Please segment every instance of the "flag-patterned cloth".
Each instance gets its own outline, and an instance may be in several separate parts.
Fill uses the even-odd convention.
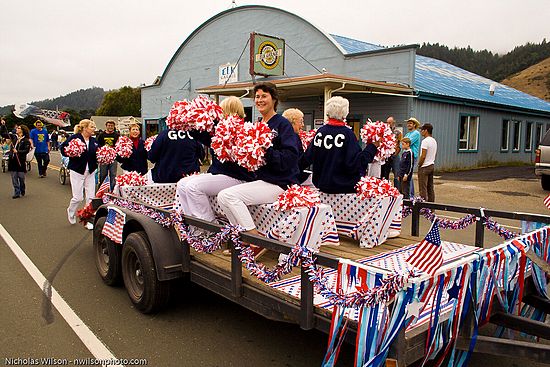
[[[96,198],[102,198],[106,192],[107,193],[110,192],[110,180],[109,175],[107,175],[103,182],[99,187],[96,193]]]
[[[549,210],[550,208],[550,193],[544,200],[544,204]]]
[[[108,207],[108,212],[107,217],[101,233],[116,243],[122,244],[122,237],[123,229],[125,222],[125,213],[118,209],[114,207]]]
[[[408,263],[421,270],[431,275],[434,275],[436,271],[440,268],[443,262],[443,258],[441,246],[441,238],[440,238],[438,221],[434,221],[430,230],[424,239],[419,244],[413,253],[407,260]]]

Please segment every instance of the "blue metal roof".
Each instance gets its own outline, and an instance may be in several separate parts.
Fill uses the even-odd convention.
[[[478,75],[437,59],[416,55],[415,82],[414,88],[420,95],[425,94],[436,95],[505,106],[538,111],[550,112],[550,103],[538,98]],[[356,53],[384,49],[384,47],[349,38],[331,34],[335,41],[348,53]],[[491,84],[495,84],[495,93],[491,96],[488,91]]]

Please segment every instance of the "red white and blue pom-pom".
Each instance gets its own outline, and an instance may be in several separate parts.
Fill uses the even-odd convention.
[[[242,129],[235,130],[236,135],[235,144],[233,151],[237,164],[252,172],[265,165],[265,153],[268,148],[272,146],[273,133],[267,124],[262,121],[252,122],[248,122],[242,125]]]
[[[147,184],[147,180],[145,176],[143,176],[138,173],[134,171],[131,171],[120,175],[116,177],[116,182],[120,187],[127,186],[143,186]]]
[[[397,197],[400,193],[389,181],[370,176],[361,177],[360,181],[356,184],[356,188],[359,198],[364,200],[375,197],[382,197],[386,196]]]
[[[131,156],[133,149],[133,145],[132,141],[129,137],[125,136],[121,136],[117,141],[115,145],[115,150],[118,156],[122,157],[123,158],[127,158]]]
[[[277,200],[273,206],[276,210],[280,210],[282,211],[289,210],[296,208],[306,207],[308,208],[321,203],[319,193],[319,191],[309,186],[302,186],[295,184],[289,187],[286,191],[279,195]]]
[[[376,142],[380,142],[377,153],[375,157],[375,161],[384,161],[394,154],[397,142],[396,138],[388,124],[380,121],[373,122],[369,120],[360,130],[360,134],[362,141],[366,144]]]
[[[236,160],[233,150],[236,144],[236,131],[241,130],[244,123],[244,120],[238,116],[234,115],[220,120],[216,127],[214,136],[212,138],[211,143],[211,147],[219,160],[222,162],[235,162]]]
[[[65,148],[65,154],[69,157],[73,158],[80,157],[86,149],[86,144],[81,140],[77,138],[75,138],[69,142]]]
[[[309,145],[315,136],[316,132],[317,134],[317,129],[312,129],[312,130],[305,132],[307,131],[300,130],[299,135],[302,145],[304,152],[306,151]]]
[[[187,116],[191,107],[191,102],[185,99],[180,101],[176,101],[169,112],[166,122],[169,129],[181,130],[185,131],[188,130]]]
[[[216,121],[219,121],[224,118],[224,113],[221,107],[216,103],[204,95],[200,95],[190,102],[190,107],[185,119],[188,125],[187,129],[191,129],[201,131],[206,131],[210,133],[214,132],[214,125]]]
[[[117,154],[115,149],[107,145],[105,145],[97,149],[96,154],[98,164],[107,165],[112,163],[115,161]]]
[[[151,147],[153,143],[156,139],[158,135],[159,134],[155,135],[154,135],[146,139],[144,143],[144,148],[147,150],[145,151],[150,151]]]

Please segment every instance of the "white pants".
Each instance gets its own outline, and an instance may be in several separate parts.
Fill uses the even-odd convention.
[[[95,175],[96,171],[90,173],[87,169],[83,175],[71,170],[70,173],[70,178],[72,194],[68,210],[70,215],[73,217],[76,215],[77,208],[82,201],[84,197],[84,190],[85,192],[86,200],[86,204],[90,202],[94,198],[95,194]]]
[[[218,203],[232,225],[241,225],[246,231],[251,230],[256,227],[246,205],[252,205],[272,203],[276,201],[277,197],[285,191],[282,188],[276,185],[259,180],[245,183],[223,190],[217,195]]]
[[[215,222],[215,214],[210,204],[208,197],[217,195],[221,191],[230,187],[241,184],[245,182],[225,175],[219,174],[214,175],[207,172],[206,174],[196,175],[186,177],[179,180],[177,184],[177,190],[182,208],[184,214],[208,221]]]

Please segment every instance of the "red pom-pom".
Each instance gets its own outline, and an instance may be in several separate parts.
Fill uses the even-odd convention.
[[[117,141],[116,145],[115,143],[115,148],[116,152],[119,156],[123,158],[127,158],[131,156],[133,148],[133,144],[131,139],[129,137],[125,136],[121,136]]]
[[[187,115],[192,104],[187,100],[182,100],[180,101],[176,101],[173,105],[167,117],[166,123],[169,129],[181,130],[188,131],[187,122]]]
[[[252,123],[248,122],[243,125],[242,128],[236,131],[235,144],[233,148],[233,153],[238,164],[250,171],[255,171],[266,163],[264,158],[266,150],[272,145],[272,139],[273,135],[271,130],[265,122],[260,121]]]
[[[388,124],[379,121],[373,122],[369,120],[361,129],[360,134],[362,141],[366,144],[376,142],[380,142],[377,153],[375,157],[375,161],[384,161],[394,154],[397,143],[396,138]]]
[[[381,197],[386,196],[397,197],[400,193],[389,181],[370,176],[366,176],[361,178],[359,182],[356,184],[356,188],[359,198],[364,200],[375,197]]]
[[[317,134],[317,129],[313,129],[307,132],[302,130],[299,131],[299,136],[302,143],[302,145],[304,152],[306,151],[309,145],[315,136],[316,132]]]
[[[86,144],[81,140],[77,138],[75,138],[69,142],[65,148],[65,154],[69,157],[73,158],[80,157],[86,149]]]
[[[103,145],[105,146],[99,148],[96,152],[96,155],[98,164],[107,165],[113,163],[116,158],[117,153],[115,149],[107,145]]]
[[[279,195],[277,200],[274,204],[274,208],[277,210],[289,210],[293,208],[306,207],[311,207],[320,204],[320,200],[319,191],[309,186],[302,186],[294,184],[289,187],[286,191]]]
[[[120,187],[127,186],[143,186],[147,184],[147,180],[146,177],[142,176],[138,173],[134,171],[131,171],[120,175],[116,177],[116,182]]]
[[[217,124],[214,135],[211,142],[211,147],[219,160],[222,162],[235,162],[236,160],[233,150],[236,144],[236,131],[243,129],[244,120],[236,115],[230,116],[223,119]]]
[[[206,131],[212,133],[214,130],[215,121],[218,121],[224,118],[224,113],[221,107],[213,101],[207,97],[199,94],[192,102],[188,113],[186,119],[188,125],[188,129],[191,129],[201,131]]]
[[[158,134],[150,137],[145,140],[144,146],[146,150],[146,151],[150,151],[151,147],[153,143],[156,139],[158,135]]]

